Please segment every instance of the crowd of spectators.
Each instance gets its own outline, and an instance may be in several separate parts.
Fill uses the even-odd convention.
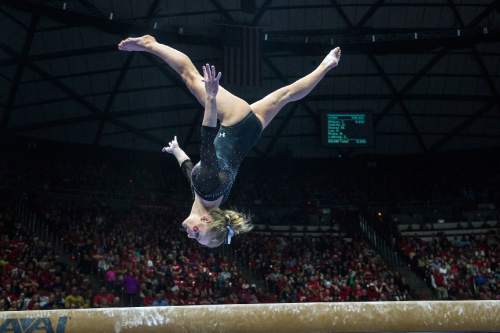
[[[4,221],[13,217],[9,214],[1,217],[2,235],[0,246],[0,310],[9,310],[95,307],[205,304],[259,303],[258,295],[266,293],[244,278],[235,262],[219,251],[213,251],[200,247],[180,231],[177,211],[168,207],[148,207],[120,210],[78,203],[58,203],[51,207],[45,199],[43,207],[38,207],[38,213],[43,215],[46,222],[56,225],[60,244],[59,252],[50,244],[32,237],[26,229],[15,223],[19,227],[6,231]]]
[[[67,265],[51,242],[43,240],[29,232],[26,227],[15,220],[15,213],[6,209],[0,213],[0,310],[25,310],[67,308],[78,308],[90,305],[89,300],[91,296],[91,280],[89,275],[84,273],[76,266]]]
[[[399,274],[390,270],[379,255],[364,241],[359,239],[350,239],[339,236],[307,237],[285,237],[252,235],[244,242],[238,244],[237,251],[238,255],[250,269],[262,277],[271,293],[271,300],[277,302],[355,301],[406,300],[411,297],[409,285]]]
[[[43,200],[33,207],[46,223],[52,224],[59,240],[58,248],[35,237],[18,223],[14,223],[17,227],[5,230],[6,222],[12,215],[2,215],[2,234],[0,262],[0,301],[3,309],[13,310],[94,307],[211,304],[282,302],[370,300],[400,300],[409,298],[409,290],[403,279],[388,269],[378,255],[363,241],[340,238],[295,238],[248,236],[237,238],[232,248],[213,250],[201,247],[179,230],[180,215],[177,209],[168,206],[154,207],[136,207],[132,209],[117,209],[94,204],[70,201],[53,203]]]
[[[400,239],[399,245],[403,253],[409,259],[413,269],[423,275],[433,290],[438,299],[495,299],[500,300],[500,269],[498,265],[500,249],[500,234],[498,230],[484,235],[472,235],[456,237],[447,237],[443,234],[439,237],[426,241],[417,237],[404,237]]]
[[[252,234],[236,239],[230,251],[201,248],[177,229],[190,201],[190,190],[173,160],[141,153],[106,151],[95,154],[90,151],[75,151],[71,147],[51,153],[32,146],[28,157],[18,152],[10,152],[10,158],[0,160],[0,191],[6,191],[11,198],[26,192],[30,208],[46,225],[50,238],[34,233],[23,225],[12,205],[6,204],[0,209],[0,310],[42,309],[87,307],[321,301],[404,300],[412,297],[407,283],[399,274],[392,272],[364,240],[339,237],[281,237]],[[383,201],[395,207],[409,200],[488,202],[498,203],[499,195],[494,186],[471,185],[469,181],[454,183],[462,174],[458,169],[444,181],[439,180],[440,170],[429,170],[418,175],[401,166],[406,162],[338,162],[332,168],[321,161],[289,161],[281,159],[264,164],[257,160],[244,162],[228,205],[254,213],[254,222],[266,224],[307,224],[313,221],[324,223],[322,216],[325,206],[330,211],[328,222],[342,223],[344,217],[336,207]],[[459,241],[449,241],[442,237],[428,244],[420,239],[404,238],[399,245],[417,268],[422,270],[439,298],[498,298],[498,234],[483,239],[470,237]],[[114,194],[104,198],[102,193]]]

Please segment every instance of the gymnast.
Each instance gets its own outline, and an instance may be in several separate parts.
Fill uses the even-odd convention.
[[[224,210],[219,207],[227,200],[242,160],[257,142],[262,132],[285,105],[303,98],[314,88],[329,71],[338,65],[342,53],[339,47],[332,49],[318,67],[307,75],[294,82],[271,93],[260,100],[250,105],[244,100],[234,95],[218,84],[222,74],[216,72],[215,67],[208,64],[203,66],[203,76],[202,77],[188,56],[172,47],[161,44],[152,36],[146,36],[125,39],[119,43],[118,48],[123,51],[142,51],[158,56],[179,74],[186,86],[205,109],[201,129],[200,161],[194,166],[188,155],[180,148],[176,136],[163,151],[174,155],[190,184],[194,194],[194,199],[190,215],[181,223],[189,238],[194,238],[201,244],[211,248],[230,243],[232,236],[250,231],[252,227],[247,216],[233,210]],[[221,127],[217,129],[218,119]]]

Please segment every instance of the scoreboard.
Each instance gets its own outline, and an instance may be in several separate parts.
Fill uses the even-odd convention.
[[[338,147],[370,147],[373,143],[373,126],[371,114],[366,112],[322,112],[322,140],[324,145]]]

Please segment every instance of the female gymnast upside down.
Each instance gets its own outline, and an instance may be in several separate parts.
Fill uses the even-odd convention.
[[[247,217],[239,212],[219,208],[227,199],[242,160],[259,139],[263,130],[287,103],[305,98],[329,71],[338,65],[342,53],[339,47],[331,50],[318,67],[309,74],[294,82],[273,92],[262,99],[250,105],[244,100],[234,95],[218,84],[222,73],[217,74],[214,67],[207,64],[203,67],[203,78],[199,73],[189,57],[174,48],[158,43],[154,37],[147,35],[136,38],[127,38],[119,43],[118,48],[123,51],[139,51],[151,53],[159,57],[180,75],[189,90],[205,108],[201,131],[200,162],[194,166],[189,157],[180,147],[176,137],[162,151],[173,154],[190,183],[194,193],[194,200],[190,214],[182,223],[189,237],[208,247],[216,247],[224,243],[229,244],[233,235],[249,232],[252,228]],[[217,130],[217,119],[221,124]]]

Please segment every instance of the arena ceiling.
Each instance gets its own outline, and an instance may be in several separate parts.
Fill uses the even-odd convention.
[[[302,157],[319,157],[361,153],[398,154],[495,147],[500,144],[500,20],[500,1],[482,0],[225,0],[0,0],[0,130],[11,135],[126,148],[156,150],[176,134],[189,151],[196,151],[202,109],[171,70],[159,60],[147,55],[118,52],[115,44],[124,37],[148,33],[190,55],[197,65],[209,61],[221,66],[228,27],[251,26],[260,28],[262,39],[261,85],[257,87],[229,85],[228,89],[251,102],[311,71],[333,45],[340,45],[344,49],[341,65],[323,80],[308,98],[285,109],[265,132],[253,155],[264,156],[287,151]],[[347,151],[325,148],[320,145],[320,112],[326,110],[365,110],[373,113],[377,145],[369,149]]]

